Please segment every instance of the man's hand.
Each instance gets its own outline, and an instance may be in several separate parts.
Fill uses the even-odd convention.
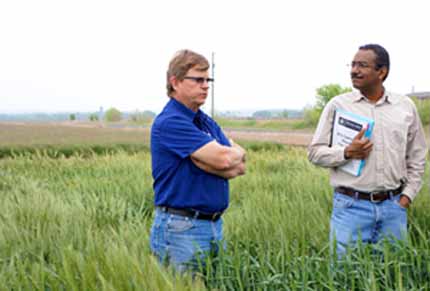
[[[401,195],[400,199],[399,200],[399,204],[404,208],[409,208],[409,206],[411,202],[408,196],[404,195]]]
[[[363,159],[367,158],[371,150],[372,150],[373,144],[368,138],[362,138],[367,128],[363,127],[360,132],[356,135],[352,141],[352,143],[345,148],[344,153],[345,158],[350,159]]]
[[[243,152],[242,162],[246,162],[246,152],[240,145],[236,143],[230,138],[229,141],[232,147],[237,148],[242,154]]]

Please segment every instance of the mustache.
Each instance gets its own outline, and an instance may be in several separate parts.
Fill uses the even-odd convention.
[[[361,76],[359,74],[355,73],[351,73],[351,78],[361,78]]]

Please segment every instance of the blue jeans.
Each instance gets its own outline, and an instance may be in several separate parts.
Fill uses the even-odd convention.
[[[222,233],[222,217],[214,222],[171,214],[164,212],[157,208],[155,211],[155,218],[151,229],[150,244],[153,253],[156,255],[160,262],[164,262],[173,266],[176,271],[183,272],[187,270],[192,270],[197,268],[199,263],[203,263],[205,257],[208,253],[217,254],[223,238]]]
[[[407,230],[407,210],[399,204],[400,195],[395,196],[382,202],[374,203],[370,201],[357,199],[335,192],[333,199],[333,208],[330,226],[330,241],[332,248],[334,240],[336,240],[336,253],[339,259],[346,253],[348,247],[352,247],[356,246],[359,239],[365,243],[376,243],[385,238],[392,242],[396,240],[406,240]]]

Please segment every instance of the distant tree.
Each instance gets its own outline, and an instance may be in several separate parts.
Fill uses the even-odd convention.
[[[105,116],[104,117],[106,121],[111,122],[116,122],[121,120],[122,119],[122,115],[120,111],[117,109],[113,107],[111,108],[110,108],[105,112]]]
[[[349,87],[343,87],[338,84],[329,84],[318,88],[317,89],[316,91],[317,95],[316,99],[317,99],[315,107],[322,110],[325,106],[332,98],[336,96],[347,92],[351,92],[353,90]]]
[[[269,119],[273,117],[272,112],[269,110],[260,110],[255,112],[254,112],[252,116],[253,118],[262,119]]]
[[[330,100],[334,97],[341,94],[352,91],[352,89],[348,87],[343,87],[338,84],[327,84],[329,85],[324,85],[316,89],[316,95],[317,93],[316,100],[316,104],[312,107],[309,106],[304,109],[304,122],[305,126],[309,127],[313,127],[317,125],[323,109]]]
[[[133,122],[142,123],[146,123],[152,121],[156,115],[154,112],[147,110],[140,112],[137,109],[135,112],[130,115],[130,120]]]
[[[315,127],[317,124],[319,120],[321,114],[321,110],[311,106],[308,106],[304,108],[303,115],[304,123],[304,127]]]
[[[284,119],[288,119],[288,115],[289,116],[288,110],[284,109],[286,110],[284,110],[280,113],[279,117]]]
[[[156,115],[157,114],[152,111],[148,110],[144,110],[142,113],[145,117],[152,118],[152,119],[155,118]]]
[[[72,114],[69,115],[69,120],[73,121],[76,120],[76,115],[72,113]]]
[[[91,113],[89,116],[89,120],[92,121],[97,121],[99,120],[98,113]]]

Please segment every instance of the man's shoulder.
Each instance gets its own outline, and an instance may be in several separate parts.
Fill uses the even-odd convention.
[[[388,99],[394,103],[413,103],[412,99],[409,97],[403,94],[396,93],[388,91],[387,90]]]
[[[332,106],[336,107],[334,108],[342,107],[347,104],[350,104],[357,100],[359,100],[361,96],[360,95],[358,92],[352,91],[350,92],[348,92],[340,94],[332,98],[327,104],[327,105]]]
[[[170,100],[163,109],[156,117],[153,122],[153,126],[157,127],[162,126],[171,122],[177,121],[191,122],[190,117],[186,115],[183,111],[179,110],[176,105],[174,100]]]
[[[168,118],[169,114],[167,113],[166,112],[164,108],[163,111],[158,114],[155,118],[152,124],[152,129],[161,127],[165,120]]]
[[[359,99],[361,98],[361,94],[359,92],[355,91],[349,91],[351,92],[346,92],[338,95],[333,98],[333,100],[340,101],[348,102],[352,102],[357,99]]]
[[[153,123],[152,128],[159,128],[169,126],[169,124],[174,125],[178,125],[178,123],[192,123],[192,121],[188,118],[179,112],[173,111],[164,111],[157,115]]]

